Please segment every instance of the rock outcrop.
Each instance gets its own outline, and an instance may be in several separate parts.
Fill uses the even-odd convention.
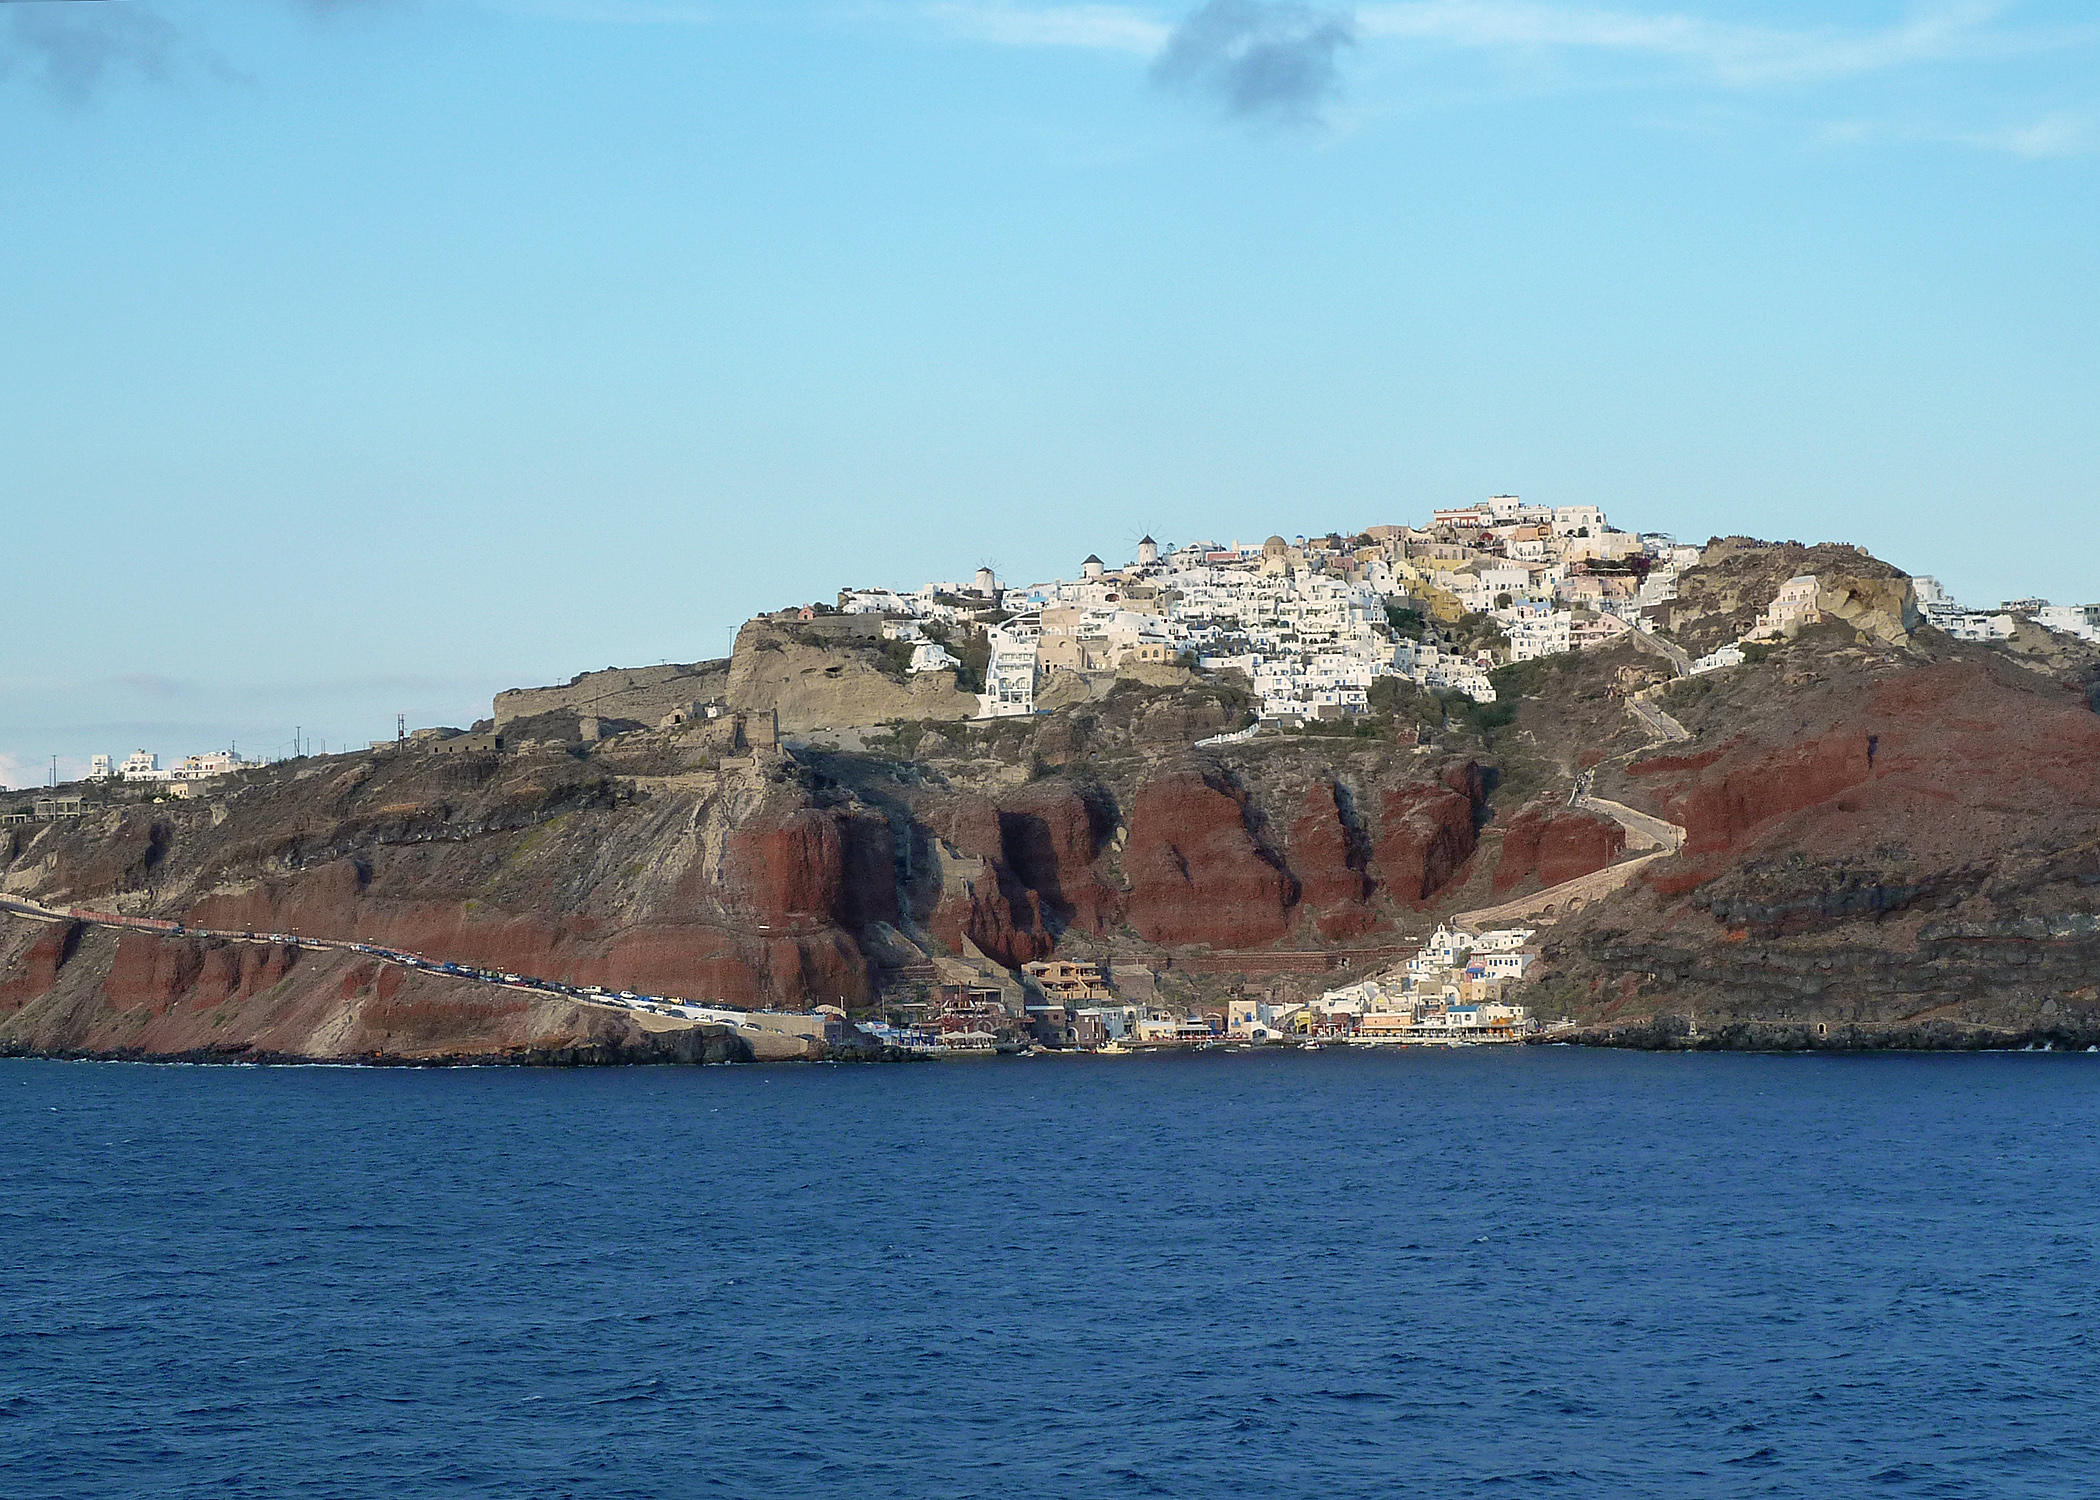
[[[1021,886],[1035,893],[1045,921],[1057,932],[1072,929],[1091,934],[1104,934],[1121,920],[1121,894],[1106,879],[1100,863],[1115,826],[1115,812],[1101,793],[1066,780],[1035,782],[1004,795],[998,806],[1000,845],[1005,863]]]
[[[953,670],[906,675],[882,654],[879,632],[871,639],[854,635],[822,636],[808,626],[762,618],[748,622],[737,635],[726,680],[726,700],[733,711],[775,713],[783,734],[843,726],[871,726],[893,721],[958,720],[974,717],[980,709],[977,695],[958,690]]]
[[[1368,871],[1371,856],[1370,839],[1356,810],[1353,792],[1338,780],[1321,779],[1308,788],[1291,828],[1287,849],[1290,868],[1299,881],[1301,914],[1310,916],[1319,935],[1330,940],[1348,939],[1371,929],[1375,919],[1369,903],[1376,886]]]
[[[1817,609],[1882,645],[1905,645],[1922,622],[1912,581],[1904,576],[1863,576],[1851,572],[1835,572],[1818,577]]]
[[[1372,871],[1394,900],[1418,906],[1429,901],[1453,879],[1477,847],[1479,823],[1487,800],[1480,765],[1470,761],[1450,766],[1438,782],[1409,781],[1383,789]]]
[[[1245,791],[1212,769],[1190,768],[1167,773],[1141,786],[1132,809],[1122,868],[1131,886],[1127,907],[1129,923],[1150,942],[1168,946],[1201,944],[1223,949],[1245,949],[1273,943],[1286,933],[1288,909],[1297,898],[1296,884],[1277,855],[1254,836]]]
[[[1551,886],[1589,874],[1610,865],[1626,848],[1625,830],[1613,820],[1559,805],[1529,807],[1516,814],[1504,828],[1493,880],[1494,890],[1500,894],[1526,885]]]
[[[28,979],[41,986],[33,998],[0,1015],[0,1054],[206,1060],[296,1061],[592,1063],[749,1060],[752,1043],[723,1027],[682,1027],[653,1032],[632,1016],[549,997],[532,997],[340,953],[295,955],[286,945],[233,943],[91,927],[75,929],[0,914],[0,987]]]
[[[2100,927],[2092,915],[2100,881],[2100,719],[2078,695],[1980,651],[1932,661],[1831,649],[1794,666],[1749,670],[1694,707],[1691,726],[1713,748],[1634,763],[1625,794],[1673,814],[1690,831],[1683,857],[1652,866],[1641,883],[1561,924],[1547,939],[1549,1000],[1613,1033],[1655,1013],[1696,1014],[1707,1038],[1797,1035],[1809,1022],[1903,1045],[1943,1045],[1920,1038],[2046,1034],[2100,1025]]]
[[[1710,540],[1698,564],[1679,575],[1675,598],[1654,610],[1661,623],[1693,656],[1744,637],[1787,580],[1804,574],[1818,578],[1818,608],[1845,619],[1880,643],[1905,642],[1918,623],[1914,592],[1908,576],[1857,548],[1839,544],[1770,543],[1738,536]]]

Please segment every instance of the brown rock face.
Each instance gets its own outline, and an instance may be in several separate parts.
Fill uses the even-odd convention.
[[[845,867],[844,843],[837,821],[819,810],[804,808],[758,825],[739,828],[730,833],[724,873],[726,887],[765,925],[783,926],[834,919],[842,901]]]
[[[1089,933],[1104,933],[1120,920],[1120,895],[1102,880],[1096,864],[1114,821],[1112,811],[1067,781],[1038,782],[1007,795],[998,808],[1000,845],[1006,864],[1022,885],[1038,894],[1045,919],[1059,930],[1072,926]]]
[[[1696,856],[1730,849],[1761,824],[1814,806],[1866,781],[1874,768],[1875,738],[1862,730],[1847,727],[1797,745],[1767,751],[1732,763],[1724,762],[1673,800],[1672,819],[1687,828],[1686,854]]]
[[[944,891],[927,924],[929,932],[950,952],[960,952],[964,936],[993,960],[1012,967],[1046,955],[1054,948],[1055,938],[1044,929],[1032,893],[1022,892],[1016,900],[1003,890],[996,871],[988,867],[982,880],[964,880],[957,889]]]
[[[1657,757],[1631,768],[1690,831],[1688,856],[1656,865],[1648,882],[1585,911],[1553,936],[1547,982],[1564,975],[1568,1002],[1610,1021],[1696,1005],[1702,1027],[1735,1018],[1747,1025],[1866,1022],[1876,1028],[1847,1045],[1960,1045],[1963,1025],[2083,1038],[2100,1023],[2094,964],[2100,945],[2093,893],[2100,885],[2100,722],[2078,694],[1981,653],[1916,667],[1884,656],[1848,666],[1842,654],[1811,658],[1783,712],[1764,715],[1749,683],[1709,716],[1736,734],[1718,749],[1687,757]],[[1776,1035],[1751,1029],[1740,1045],[1772,1045]],[[1955,1027],[1936,1042],[1933,1026]]]
[[[756,892],[694,877],[680,886],[735,899],[738,915],[726,921],[668,911],[656,919],[615,925],[577,911],[483,911],[456,900],[412,899],[360,890],[334,864],[303,873],[297,878],[199,902],[187,915],[190,926],[349,938],[479,966],[556,979],[750,1006],[805,1003],[805,999],[858,1004],[869,992],[867,965],[853,938],[806,910],[822,898],[843,903],[843,844],[834,825],[819,821],[760,829],[735,852],[736,879],[758,878]],[[825,864],[835,850],[842,864]]]
[[[929,672],[906,679],[884,671],[867,638],[850,633],[832,641],[811,636],[819,627],[760,619],[747,622],[737,635],[725,686],[728,704],[737,710],[776,713],[780,729],[793,731],[842,725],[869,725],[899,720],[968,718],[977,712],[976,695],[957,691],[953,672]],[[831,621],[823,629],[851,623]]]
[[[274,986],[291,972],[298,959],[298,949],[285,943],[237,944],[220,940],[160,937],[128,931],[118,939],[114,963],[103,983],[103,993],[114,1008],[163,1014],[179,1005],[198,1011],[210,1010],[229,1001],[244,1000]]]
[[[1289,834],[1288,853],[1290,868],[1300,884],[1300,913],[1311,916],[1321,936],[1336,940],[1359,935],[1375,923],[1367,904],[1373,885],[1366,871],[1370,855],[1368,841],[1356,822],[1349,792],[1337,782],[1323,781],[1309,788]]]
[[[1131,889],[1127,908],[1131,925],[1147,940],[1166,945],[1207,944],[1220,949],[1240,949],[1272,944],[1287,931],[1287,912],[1296,895],[1295,883],[1250,831],[1244,794],[1196,769],[1167,774],[1142,786],[1135,799],[1123,864]]]
[[[11,1012],[48,991],[56,984],[59,972],[74,952],[84,928],[77,921],[48,925],[23,954],[14,972],[0,981],[0,1013]]]
[[[1861,576],[1845,573],[1819,574],[1818,609],[1883,643],[1904,644],[1921,623],[1914,586],[1908,577]]]
[[[835,919],[845,927],[857,930],[878,922],[895,925],[900,921],[899,880],[895,839],[889,820],[869,810],[832,813],[839,829],[842,867],[838,898],[832,909]]]
[[[87,927],[79,934],[58,995],[32,1010],[0,1013],[0,1051],[131,1057],[489,1060],[596,1062],[627,1060],[721,1061],[753,1055],[724,1027],[651,1035],[625,1015],[382,964],[349,953],[293,953],[286,947]],[[0,916],[0,950],[27,956],[23,921]]]
[[[1452,879],[1476,849],[1479,817],[1486,801],[1481,768],[1471,761],[1452,764],[1437,783],[1409,782],[1386,789],[1377,829],[1372,873],[1395,900],[1416,906],[1429,900]]]
[[[1552,886],[1607,867],[1625,848],[1625,832],[1616,822],[1571,808],[1549,807],[1524,809],[1507,824],[1492,885],[1501,893],[1533,879],[1541,886]]]
[[[1000,962],[1017,965],[1044,955],[1054,946],[1055,936],[1046,928],[1037,896],[1005,864],[1002,819],[998,806],[987,797],[968,792],[954,797],[940,811],[935,833],[965,861],[976,861],[976,873],[960,873],[945,883],[925,925],[949,951],[960,951],[963,937]]]

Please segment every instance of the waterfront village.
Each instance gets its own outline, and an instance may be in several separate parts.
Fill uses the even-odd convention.
[[[1518,1042],[1541,1033],[1540,1024],[1509,997],[1538,958],[1531,929],[1512,928],[1473,933],[1441,925],[1413,956],[1390,972],[1327,991],[1308,1002],[1277,1003],[1250,997],[1232,997],[1218,1007],[1178,1016],[1159,1007],[1118,1002],[1106,972],[1095,963],[1052,960],[1024,964],[1020,994],[998,984],[940,985],[927,1000],[897,1007],[911,1015],[899,1022],[863,1022],[860,1029],[894,1047],[937,1054],[1011,1050],[1030,1045],[1056,1050],[1115,1052],[1135,1049],[1290,1044],[1316,1048],[1328,1045],[1464,1045]]]
[[[1703,552],[1664,533],[1619,531],[1596,505],[1541,506],[1504,494],[1473,506],[1434,511],[1427,526],[1379,525],[1356,533],[1163,547],[1148,535],[1122,568],[1088,555],[1075,577],[1007,588],[986,568],[970,583],[840,590],[836,603],[781,611],[781,618],[858,617],[909,658],[910,674],[953,669],[976,657],[981,719],[1028,715],[1058,675],[1174,665],[1242,675],[1251,688],[1254,723],[1215,738],[1228,741],[1367,712],[1382,679],[1493,703],[1494,668],[1637,637],[1690,676],[1741,666],[1759,642],[1789,636],[1817,616],[1818,579],[1790,578],[1744,636],[1695,660],[1655,633],[1655,616]],[[1038,1048],[1110,1052],[1142,1048],[1265,1044],[1450,1045],[1517,1041],[1546,1032],[1514,998],[1537,956],[1529,928],[1468,932],[1441,926],[1401,967],[1295,1003],[1240,997],[1191,1016],[1119,997],[1111,976],[1093,963],[1041,960],[1013,975],[983,962],[954,961],[876,1019],[853,1023],[834,1006],[792,1017],[502,974],[351,944],[384,957],[477,980],[566,993],[588,1002],[749,1029],[791,1029],[831,1041],[870,1040],[907,1052],[946,1055]],[[1950,636],[1975,642],[2010,638],[2024,623],[2100,642],[2100,609],[2024,598],[1985,612],[1960,606],[1932,577],[1913,580],[1920,615]],[[165,767],[143,748],[121,761],[93,756],[88,782],[138,783],[147,794],[185,796],[252,763],[225,749]],[[0,822],[77,817],[93,810],[84,791],[50,793],[0,806]],[[406,730],[371,749],[502,747],[501,735]]]

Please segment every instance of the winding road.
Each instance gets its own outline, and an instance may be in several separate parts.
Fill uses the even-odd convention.
[[[1561,915],[1624,887],[1649,864],[1677,853],[1686,841],[1686,828],[1616,801],[1592,796],[1593,768],[1581,771],[1569,796],[1570,806],[1608,816],[1627,831],[1629,848],[1651,851],[1503,904],[1457,914],[1450,920],[1455,927],[1470,930],[1542,915]],[[1659,743],[1677,743],[1692,738],[1682,725],[1639,693],[1628,698],[1628,707]],[[1643,636],[1659,648],[1683,657],[1679,649]]]

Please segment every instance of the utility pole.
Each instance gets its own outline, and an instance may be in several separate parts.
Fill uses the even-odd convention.
[[[301,744],[303,725],[295,725],[294,752],[294,758],[300,758],[304,753]]]
[[[58,757],[54,754],[51,758],[51,765],[49,775],[49,785],[55,789],[59,783],[57,765]]]

